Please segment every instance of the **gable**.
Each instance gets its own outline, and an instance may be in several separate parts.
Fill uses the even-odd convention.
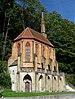
[[[28,27],[18,36],[18,37],[13,40],[16,41],[23,39],[34,39],[46,44],[50,46],[54,47],[48,39],[46,38],[40,33]]]

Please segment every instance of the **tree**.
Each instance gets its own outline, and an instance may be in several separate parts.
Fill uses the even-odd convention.
[[[74,68],[75,62],[75,52],[74,54],[75,50],[75,39],[74,41],[75,37],[75,24],[65,19],[62,19],[61,15],[60,15],[56,12],[51,12],[53,13],[49,13],[47,16],[46,21],[46,30],[48,35],[48,39],[55,45],[56,51],[57,60],[59,63],[59,68],[64,72],[70,73],[74,73],[75,67]]]
[[[7,63],[6,61],[0,61],[0,87],[5,88],[10,88],[11,86],[11,82],[9,81],[11,81],[8,70]]]
[[[0,0],[0,14],[1,14],[1,16],[0,17],[3,19],[3,21],[1,21],[0,27],[2,27],[2,28],[0,32],[1,32],[2,35],[1,37],[3,42],[2,43],[3,43],[2,45],[3,45],[3,49],[2,49],[3,50],[3,53],[2,53],[2,61],[4,59],[4,56],[5,56],[5,50],[6,50],[6,41],[7,41],[8,31],[9,31],[10,18],[14,4],[15,1],[14,0],[11,1],[11,0],[7,0],[5,1],[5,0]],[[1,17],[1,16],[3,16]],[[3,18],[2,17],[3,17]]]
[[[23,27],[21,17],[22,8],[19,4],[15,3],[14,5],[13,12],[11,15],[10,20],[10,27],[8,35],[10,39],[10,40],[14,40],[23,30]]]
[[[21,14],[23,26],[23,28],[30,27],[38,31],[40,31],[40,26],[38,25],[42,23],[40,23],[41,21],[41,14],[42,10],[46,12],[46,10],[42,4],[41,6],[40,0],[19,0],[21,5],[23,9]]]

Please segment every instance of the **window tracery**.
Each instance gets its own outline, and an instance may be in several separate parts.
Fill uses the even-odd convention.
[[[26,61],[29,62],[30,60],[30,43],[28,41],[26,44]]]

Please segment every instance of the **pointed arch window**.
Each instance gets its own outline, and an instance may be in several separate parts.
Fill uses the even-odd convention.
[[[37,43],[36,45],[36,54],[38,57],[38,49],[39,45]]]
[[[50,72],[51,68],[50,70],[50,65],[48,63],[48,69]]]
[[[54,72],[56,72],[56,67],[54,65]]]
[[[20,54],[20,44],[18,42],[17,46],[18,52],[18,57]]]
[[[45,46],[43,46],[43,55],[45,58]]]
[[[28,41],[26,44],[26,61],[29,62],[30,60],[30,43]]]

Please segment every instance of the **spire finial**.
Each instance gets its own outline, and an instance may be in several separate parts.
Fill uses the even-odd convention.
[[[45,33],[45,27],[44,16],[44,12],[42,12],[41,24],[41,33]]]
[[[42,22],[44,22],[44,12],[42,12]]]
[[[42,35],[46,37],[45,30],[45,25],[44,16],[44,12],[42,12],[41,24],[41,33],[44,34]]]

